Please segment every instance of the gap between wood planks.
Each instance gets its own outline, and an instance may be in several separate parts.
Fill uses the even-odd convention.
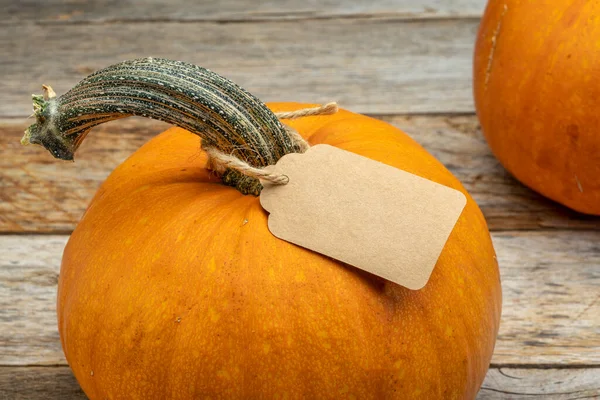
[[[554,363],[526,364],[528,363],[523,364],[509,363],[505,364],[499,363],[491,363],[489,367],[491,369],[520,369],[525,370],[530,369],[537,370],[560,369],[571,369],[575,370],[584,369],[600,369],[600,363],[598,364],[594,363],[590,364],[581,363],[583,364],[566,364]]]
[[[491,363],[488,368],[497,370],[508,369],[531,370],[591,370],[598,369],[600,372],[600,364],[562,364],[558,363],[528,364],[517,364],[513,363],[507,364]],[[8,364],[0,364],[0,368],[12,368],[16,369],[25,368],[61,368],[69,365],[66,361],[65,363],[47,364],[43,364],[35,363],[18,365]]]
[[[330,0],[323,2],[296,0],[279,0],[276,6],[268,2],[254,2],[247,0],[225,0],[217,2],[186,2],[182,0],[149,0],[140,8],[128,1],[123,1],[113,7],[104,7],[92,2],[67,2],[56,0],[48,0],[43,2],[12,2],[5,11],[8,18],[3,19],[3,23],[39,22],[60,24],[81,23],[126,22],[244,22],[266,22],[282,20],[304,21],[318,19],[334,19],[384,17],[406,20],[422,20],[446,18],[479,18],[485,6],[485,0],[455,0],[451,1],[427,0],[416,2],[409,0],[374,0],[367,2],[360,0]]]
[[[411,14],[406,14],[394,13],[341,15],[308,16],[304,16],[300,13],[297,17],[276,19],[277,13],[271,17],[266,13],[263,18],[256,18],[248,20],[228,19],[180,19],[160,18],[156,17],[148,19],[128,19],[118,18],[103,20],[75,21],[58,21],[46,20],[26,22],[33,25],[44,26],[87,25],[143,24],[153,23],[178,24],[196,24],[200,23],[221,25],[234,24],[269,23],[277,22],[280,23],[288,23],[322,21],[327,21],[331,20],[340,21],[352,20],[361,21],[366,20],[371,21],[394,22],[400,22],[404,23],[428,21],[435,22],[453,21],[474,22],[480,22],[481,15],[461,16],[426,16]],[[0,26],[7,25],[9,26],[16,23],[0,21]]]

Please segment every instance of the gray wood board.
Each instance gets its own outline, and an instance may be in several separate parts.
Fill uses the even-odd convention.
[[[29,24],[15,25],[0,25],[0,46],[9,56],[0,59],[2,101],[0,105],[0,116],[28,116],[32,110],[30,94],[40,92],[42,83],[51,85],[59,95],[96,70],[124,60],[149,56],[183,60],[207,67],[241,85],[264,101],[338,102],[343,106],[357,112],[376,114],[470,112],[474,110],[471,85],[472,55],[478,22],[470,20],[403,21],[358,19],[269,22],[251,22],[239,24],[195,23],[186,24],[165,22],[147,23],[74,24],[61,26]]]
[[[492,363],[495,367],[541,365],[600,366],[600,260],[600,232],[582,231],[549,231],[545,232],[506,232],[492,234],[500,266],[503,289],[503,309],[501,325]],[[65,361],[60,346],[55,312],[56,286],[63,249],[68,236],[54,235],[0,235],[0,365],[65,365]]]
[[[197,1],[193,2],[182,0],[148,0],[143,2],[132,0],[80,1],[57,0],[0,0],[0,4],[7,16],[0,23],[21,23],[25,21],[62,23],[79,22],[140,21],[237,21],[357,17],[388,17],[412,19],[476,17],[480,16],[485,6],[485,0],[424,0],[420,1],[406,0],[326,0],[322,1],[312,0],[251,1],[245,0]]]
[[[600,369],[596,368],[568,369],[550,369],[532,368],[528,369],[510,368],[490,368],[477,398],[479,400],[528,400],[532,399],[549,400],[565,400],[596,399],[600,398]]]

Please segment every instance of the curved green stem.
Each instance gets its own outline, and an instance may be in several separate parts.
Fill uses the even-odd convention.
[[[46,86],[46,96],[33,96],[36,122],[27,129],[22,140],[23,144],[33,143],[43,145],[54,157],[65,160],[73,160],[74,154],[92,127],[108,121],[135,115],[164,121],[180,127],[200,136],[204,146],[211,146],[227,154],[231,154],[255,167],[261,167],[274,164],[285,154],[301,151],[298,146],[275,115],[258,99],[232,82],[207,69],[184,62],[153,58],[145,58],[119,63],[93,73],[59,98]],[[261,185],[256,179],[245,177],[231,169],[223,174],[223,181],[237,188],[244,193],[259,194]]]

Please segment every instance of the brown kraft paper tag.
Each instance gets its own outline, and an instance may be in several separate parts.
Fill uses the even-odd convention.
[[[289,177],[287,185],[275,185],[265,181],[260,197],[261,206],[269,212],[268,227],[274,236],[354,266],[413,290],[421,289],[427,282],[446,242],[466,203],[466,197],[459,191],[359,155],[327,145],[315,145],[303,154],[287,154],[268,170]]]

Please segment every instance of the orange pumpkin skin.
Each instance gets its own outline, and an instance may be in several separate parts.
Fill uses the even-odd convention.
[[[493,152],[503,165],[524,184],[546,196],[579,212],[600,215],[600,113],[600,87],[596,84],[600,55],[598,38],[600,34],[600,3],[591,1],[547,0],[532,2],[509,0],[505,1],[490,1],[481,23],[474,57],[474,88],[476,108],[483,132]]]
[[[275,238],[267,229],[267,214],[261,207],[258,199],[221,184],[206,168],[198,137],[176,127],[154,138],[116,169],[100,188],[65,248],[59,283],[58,308],[59,330],[65,355],[85,393],[92,399],[289,398],[346,398],[369,399],[419,398],[474,398],[486,374],[498,330],[501,307],[501,289],[496,259],[484,217],[471,197],[445,247],[428,284],[421,291],[410,290]],[[343,110],[330,117],[309,117],[288,122],[313,144],[326,143],[378,160],[465,192],[459,181],[411,138],[386,123]],[[290,102],[269,105],[275,111],[299,109],[308,106]]]

